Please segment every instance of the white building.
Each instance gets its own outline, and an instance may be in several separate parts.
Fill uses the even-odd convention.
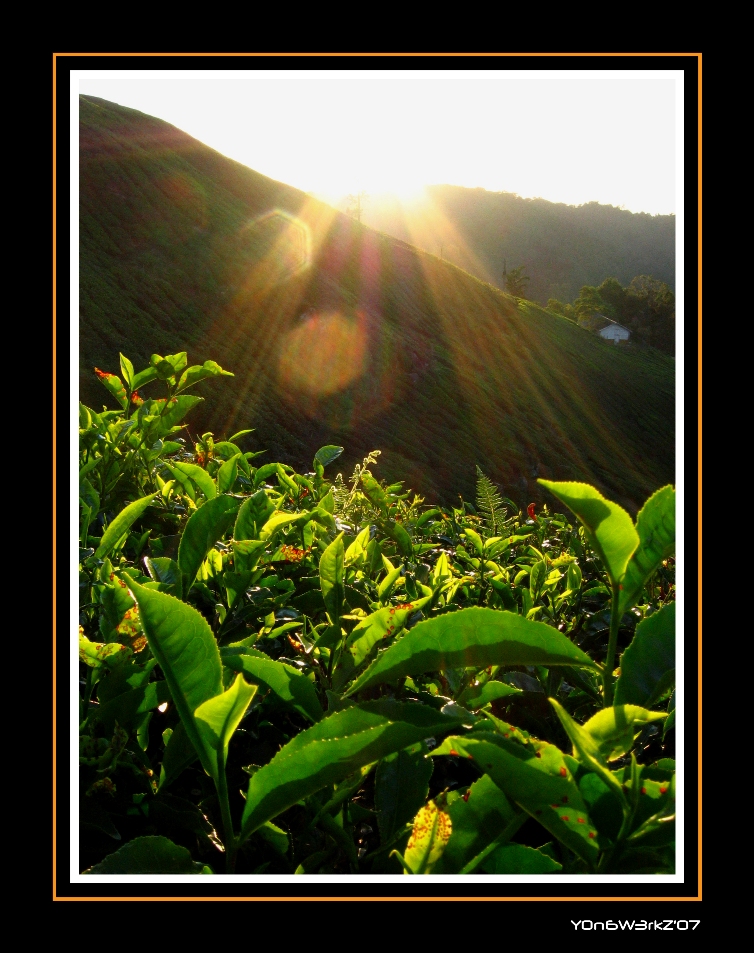
[[[612,321],[598,332],[602,339],[611,340],[616,344],[622,341],[628,340],[630,336],[630,331],[626,328],[616,322]]]

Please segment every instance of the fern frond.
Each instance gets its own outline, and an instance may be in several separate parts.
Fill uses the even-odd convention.
[[[477,464],[476,507],[485,527],[491,536],[498,535],[503,525],[507,510],[497,489]]]
[[[363,460],[361,464],[356,463],[350,478],[350,486],[344,481],[342,473],[338,473],[331,487],[335,503],[336,514],[340,520],[357,526],[361,524],[365,514],[371,517],[377,517],[379,512],[359,489],[359,485],[363,476],[372,476],[370,468],[378,462],[377,458],[381,454],[381,450],[373,450]]]
[[[345,483],[343,479],[342,473],[338,473],[331,486],[331,491],[334,498],[336,512],[340,513],[345,507],[348,501],[350,494],[349,488]]]

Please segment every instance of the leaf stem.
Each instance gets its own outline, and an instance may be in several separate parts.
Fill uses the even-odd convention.
[[[620,590],[618,584],[612,583],[612,598],[608,647],[603,673],[603,708],[612,707],[613,701],[614,678],[613,673],[617,648],[617,642],[620,622],[619,603]]]
[[[216,781],[216,788],[220,804],[223,829],[223,840],[226,852],[226,874],[233,874],[235,870],[235,864],[239,843],[235,837],[228,796],[227,780],[225,766],[225,759],[221,758],[222,763],[218,765],[218,777]]]
[[[521,810],[508,824],[501,833],[467,864],[458,872],[462,875],[472,873],[484,859],[488,856],[499,846],[509,841],[517,832],[529,815],[525,812]]]

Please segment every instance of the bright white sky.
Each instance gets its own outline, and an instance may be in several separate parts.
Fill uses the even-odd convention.
[[[406,200],[426,184],[449,184],[508,192],[574,205],[593,201],[651,214],[681,213],[683,147],[682,138],[683,70],[372,70],[368,69],[318,70],[126,70],[71,70],[71,93],[74,103],[79,93],[100,97],[165,120],[218,151],[263,174],[335,203],[350,192],[394,192]]]

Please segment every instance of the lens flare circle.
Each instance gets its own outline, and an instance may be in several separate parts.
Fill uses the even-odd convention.
[[[338,311],[307,312],[287,334],[281,350],[279,362],[279,378],[284,392],[312,398],[326,397],[342,392],[356,383],[365,372],[369,348],[369,337],[365,315],[361,311],[350,317]]]
[[[273,209],[245,225],[239,236],[253,254],[255,263],[254,270],[263,272],[268,286],[291,279],[309,267],[312,261],[312,242],[311,231],[307,223],[287,212],[279,209]]]

